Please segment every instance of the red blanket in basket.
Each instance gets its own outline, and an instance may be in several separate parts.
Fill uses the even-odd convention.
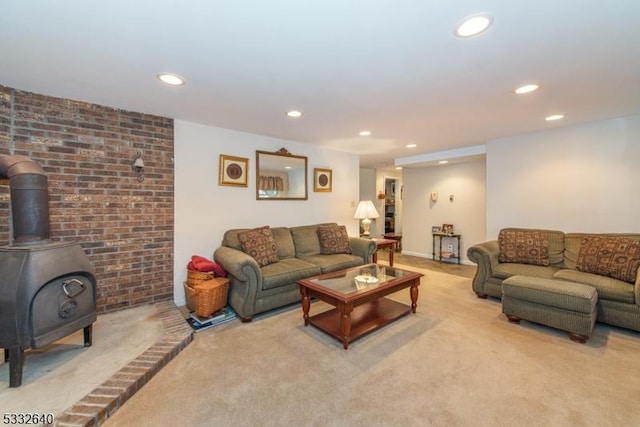
[[[227,272],[219,264],[215,262],[200,256],[194,255],[191,260],[187,266],[188,269],[203,272],[213,272],[215,277],[227,277]]]

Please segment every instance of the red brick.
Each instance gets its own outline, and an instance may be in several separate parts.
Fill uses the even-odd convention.
[[[51,239],[81,242],[94,266],[97,276],[97,312],[111,311],[171,298],[173,283],[173,162],[173,120],[166,118],[30,93],[0,86],[0,153],[26,155],[41,165],[48,175],[51,222]],[[8,187],[0,184],[0,245],[10,244]],[[138,182],[130,165],[138,150],[142,152],[146,167],[145,182]],[[114,240],[121,243],[110,246]]]

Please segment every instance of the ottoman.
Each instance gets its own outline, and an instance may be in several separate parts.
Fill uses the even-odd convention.
[[[583,343],[590,337],[596,320],[596,313],[597,293],[594,287],[573,282],[540,278],[521,275],[514,275],[502,281],[502,311],[507,317],[510,322],[517,323],[522,319],[552,327],[568,332],[570,339],[576,342]]]

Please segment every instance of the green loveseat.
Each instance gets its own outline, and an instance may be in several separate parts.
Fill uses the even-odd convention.
[[[516,275],[553,279],[559,287],[568,282],[583,284],[595,288],[598,296],[597,309],[597,321],[634,330],[640,332],[640,271],[638,267],[640,252],[640,234],[606,234],[564,233],[560,231],[537,229],[506,228],[501,230],[498,239],[481,243],[470,247],[467,252],[468,259],[477,264],[477,269],[472,284],[473,290],[479,298],[494,297],[501,298],[503,293],[502,284],[503,280]],[[508,253],[507,246],[512,248],[512,254]]]
[[[355,237],[348,237],[349,249],[342,253],[322,254],[318,229],[322,226],[338,226],[334,223],[303,226],[270,228],[277,251],[277,259],[261,266],[256,259],[244,251],[241,236],[249,229],[233,229],[225,232],[221,246],[214,251],[213,258],[229,273],[230,285],[228,296],[228,302],[243,322],[251,321],[254,315],[300,301],[300,292],[297,284],[297,280],[320,274],[369,263],[377,247],[372,240]]]

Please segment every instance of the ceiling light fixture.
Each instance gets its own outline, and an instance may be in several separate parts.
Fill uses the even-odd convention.
[[[523,94],[530,93],[539,89],[540,86],[537,84],[528,84],[519,87],[514,90],[514,93],[519,94]]]
[[[454,35],[458,37],[465,38],[472,37],[485,31],[493,24],[493,17],[485,13],[472,15],[466,18],[459,23],[454,30]]]
[[[408,144],[407,143],[406,148],[413,148],[417,147],[417,144],[413,143],[412,144]]]
[[[185,79],[175,74],[169,73],[161,73],[157,75],[157,78],[162,81],[162,82],[171,86],[181,86],[186,84]]]
[[[442,160],[438,161],[438,164],[447,164],[448,162],[448,160]]]
[[[364,131],[360,131],[359,134],[361,136],[370,136],[371,134],[371,132],[367,130],[362,130]]]
[[[288,117],[294,118],[298,118],[302,116],[304,114],[300,111],[296,110],[291,110],[286,113]]]
[[[555,114],[553,115],[548,116],[544,119],[547,121],[554,121],[559,120],[565,117],[564,116],[563,114]]]

